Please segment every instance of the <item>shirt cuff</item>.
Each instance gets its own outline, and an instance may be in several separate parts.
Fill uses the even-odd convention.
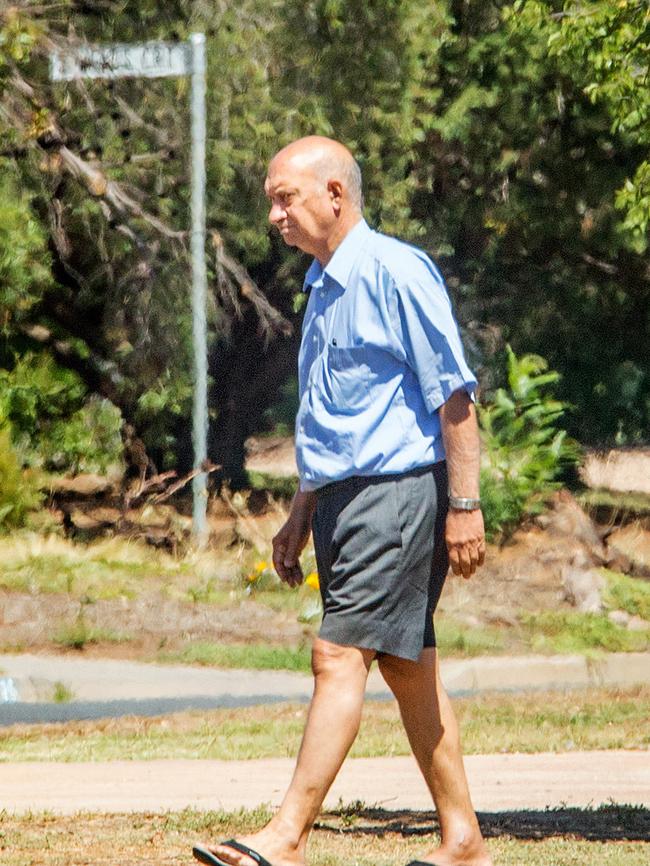
[[[464,390],[469,396],[472,402],[476,402],[476,390],[478,383],[476,379],[466,379],[459,373],[440,380],[435,387],[422,392],[428,410],[432,414],[438,410],[450,397],[455,392],[459,390]]]

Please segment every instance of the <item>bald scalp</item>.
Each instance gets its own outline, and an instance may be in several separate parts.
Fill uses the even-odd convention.
[[[275,163],[290,162],[300,169],[309,171],[326,186],[329,181],[337,180],[341,183],[345,194],[351,205],[361,212],[363,207],[362,177],[360,167],[349,149],[336,140],[321,136],[308,136],[292,142],[277,153],[271,162],[270,167]]]

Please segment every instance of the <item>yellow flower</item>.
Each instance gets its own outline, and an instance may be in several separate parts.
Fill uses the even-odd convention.
[[[258,574],[254,572],[248,575],[247,575],[246,579],[248,583],[253,583],[257,580],[258,576]]]
[[[266,570],[269,564],[265,561],[261,561],[256,564],[255,569],[258,575],[259,574],[260,574]]]
[[[317,572],[312,572],[307,575],[305,580],[305,584],[311,588],[315,590],[319,590],[319,580]]]

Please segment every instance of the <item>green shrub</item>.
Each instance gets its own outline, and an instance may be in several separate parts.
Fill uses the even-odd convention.
[[[81,408],[66,419],[54,421],[48,428],[41,441],[41,450],[46,466],[54,468],[64,468],[73,472],[105,472],[109,466],[120,462],[122,458],[122,444],[120,434],[122,420],[119,410],[107,400],[92,395]]]
[[[52,285],[52,279],[46,232],[31,208],[31,195],[25,189],[12,161],[0,158],[0,310],[4,311],[0,319],[0,329],[5,337],[9,334],[15,321],[28,312],[40,299],[44,290]],[[0,66],[4,51],[0,50]]]
[[[0,531],[24,525],[28,512],[33,509],[37,508],[41,500],[37,480],[29,470],[23,470],[18,456],[12,444],[10,427],[6,423],[0,427]]]
[[[17,359],[12,369],[0,371],[0,415],[11,422],[14,443],[24,464],[62,470],[81,471],[105,471],[110,464],[119,461],[122,449],[120,434],[121,417],[119,412],[109,401],[93,396],[86,398],[86,387],[76,373],[59,367],[47,353],[35,354],[30,352]]]
[[[528,354],[518,358],[508,345],[507,350],[508,388],[499,388],[494,394],[490,403],[478,409],[483,448],[481,475],[481,492],[487,534],[492,537],[517,524],[524,514],[540,512],[549,493],[558,487],[557,478],[567,466],[575,463],[579,456],[579,448],[556,424],[566,410],[567,405],[553,398],[552,388],[560,377],[556,371],[547,371],[547,362],[539,356]]]

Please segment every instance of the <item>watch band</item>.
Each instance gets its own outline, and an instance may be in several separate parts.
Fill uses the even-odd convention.
[[[479,509],[481,502],[480,498],[474,498],[456,497],[449,494],[449,507],[454,509],[468,511]]]

